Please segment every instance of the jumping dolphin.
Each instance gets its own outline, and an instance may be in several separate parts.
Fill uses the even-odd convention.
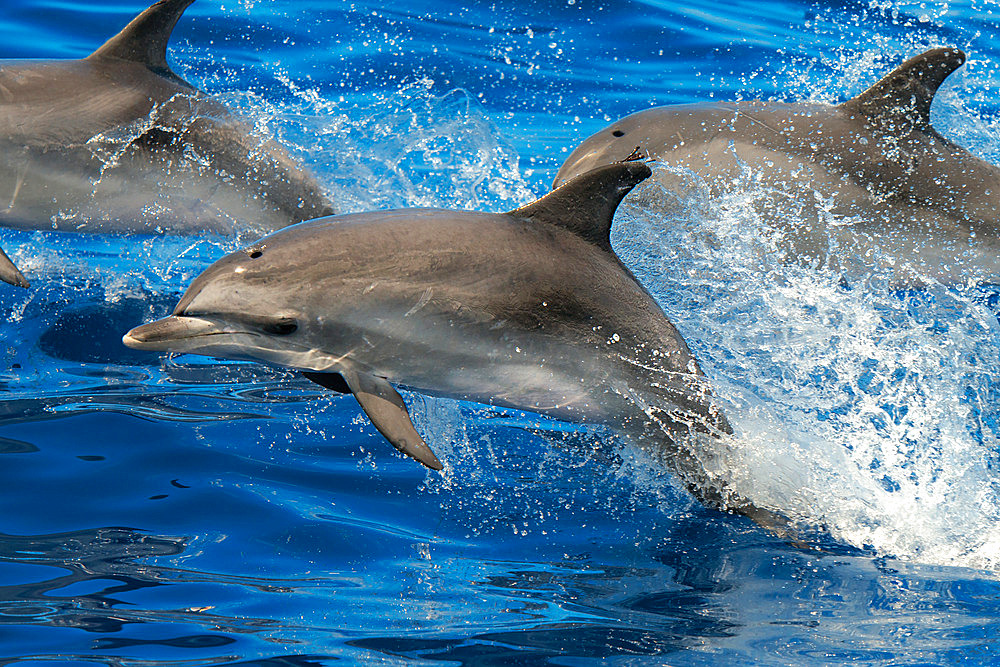
[[[192,282],[171,316],[130,330],[122,340],[128,347],[258,361],[296,369],[328,388],[352,393],[377,429],[398,449],[434,470],[443,466],[415,429],[394,384],[431,394],[532,411],[560,419],[612,425],[657,448],[692,491],[706,502],[768,521],[768,516],[732,492],[704,467],[731,426],[712,401],[708,383],[682,337],[655,302],[613,252],[609,236],[614,212],[625,195],[652,172],[646,164],[633,162],[602,167],[577,178],[531,204],[505,214],[414,209],[344,215],[302,223],[271,234],[249,248],[220,259]]]
[[[556,174],[555,186],[596,167],[622,160],[636,151],[701,177],[715,194],[723,191],[748,167],[776,194],[769,205],[774,219],[789,218],[789,210],[799,214],[799,224],[787,230],[790,249],[797,255],[823,262],[831,245],[863,252],[874,247],[890,262],[896,283],[913,284],[923,276],[949,283],[1000,282],[1000,170],[940,135],[930,124],[931,101],[942,82],[966,60],[962,50],[940,47],[911,58],[860,95],[838,105],[752,101],[676,105],[649,109],[619,120],[589,138],[573,151]],[[665,169],[661,175],[667,187],[686,188],[684,176]]]
[[[284,149],[271,140],[262,138],[223,106],[176,75],[166,62],[166,46],[175,24],[193,0],[159,0],[93,53],[82,60],[48,61],[0,61],[0,225],[18,228],[125,233],[269,232],[295,222],[331,214],[333,210],[314,178],[297,166]],[[26,287],[25,279],[3,254],[0,258],[0,278]]]

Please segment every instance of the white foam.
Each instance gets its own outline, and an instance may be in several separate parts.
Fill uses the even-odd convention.
[[[991,569],[1000,567],[1000,486],[996,481],[998,427],[994,378],[1000,374],[1000,326],[977,288],[949,289],[935,285],[905,293],[891,290],[877,271],[843,285],[843,276],[828,268],[799,265],[781,252],[780,235],[753,203],[770,194],[752,178],[725,196],[710,200],[704,190],[680,202],[651,182],[626,204],[613,240],[620,253],[654,292],[699,357],[739,434],[729,463],[732,487],[758,504],[777,508],[806,524],[822,526],[841,542],[916,561]]]

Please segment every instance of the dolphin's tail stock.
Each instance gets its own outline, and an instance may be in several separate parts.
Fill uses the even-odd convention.
[[[17,287],[28,288],[29,284],[27,280],[21,272],[5,253],[0,248],[0,280],[1,280]]]
[[[730,467],[726,451],[734,431],[723,413],[713,402],[707,379],[701,373],[674,377],[651,382],[641,398],[633,396],[642,406],[648,418],[638,434],[638,443],[675,474],[691,494],[706,506],[747,517],[776,536],[803,547],[791,521],[779,513],[756,505],[733,489],[725,476]]]
[[[733,488],[725,477],[725,467],[720,459],[725,455],[719,450],[729,446],[725,439],[694,428],[687,429],[677,428],[675,423],[667,427],[661,422],[656,424],[658,441],[654,456],[673,471],[691,494],[707,506],[723,511],[747,517],[780,539],[785,539],[798,546],[804,546],[790,520],[778,512],[756,505]]]

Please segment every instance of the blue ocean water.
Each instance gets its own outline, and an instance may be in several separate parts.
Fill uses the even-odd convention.
[[[237,247],[232,239],[110,236],[3,230],[0,242],[34,283],[31,290],[0,289],[0,663],[151,665],[501,664],[744,665],[982,665],[1000,663],[1000,328],[997,290],[986,287],[893,291],[876,276],[852,286],[823,271],[761,258],[762,235],[749,182],[742,195],[721,201],[695,196],[662,216],[655,184],[638,189],[618,213],[613,240],[620,254],[659,301],[698,355],[737,430],[730,463],[734,485],[796,516],[818,549],[788,544],[745,519],[702,508],[664,472],[615,436],[470,404],[407,394],[414,420],[446,465],[444,473],[428,472],[388,447],[350,398],[331,395],[290,372],[251,364],[129,351],[119,343],[124,330],[169,312],[186,285],[208,262]],[[197,0],[177,27],[169,54],[175,70],[282,140],[316,174],[344,212],[410,205],[507,211],[544,193],[569,150],[610,120],[653,105],[716,99],[844,100],[925,47],[959,45],[970,60],[939,92],[933,119],[940,132],[988,160],[1000,163],[1000,4],[993,1],[693,2],[500,1],[469,6],[449,2],[321,3],[298,0]],[[145,6],[133,1],[5,0],[0,7],[0,57],[84,57]]]

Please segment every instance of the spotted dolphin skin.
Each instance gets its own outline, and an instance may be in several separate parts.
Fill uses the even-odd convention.
[[[792,253],[823,262],[832,248],[846,248],[863,258],[871,248],[886,259],[897,284],[915,284],[925,276],[948,283],[1000,282],[1000,170],[940,135],[930,123],[931,104],[941,83],[966,60],[958,48],[937,48],[911,58],[860,95],[838,105],[751,101],[677,105],[649,109],[619,120],[584,141],[565,161],[554,180],[557,185],[596,167],[623,159],[637,150],[685,173],[695,172],[715,194],[723,191],[750,168],[775,195],[770,205],[771,219],[796,218],[800,223],[787,230]],[[664,169],[662,182],[683,192],[684,178]]]
[[[161,0],[147,9],[91,55],[81,60],[35,61],[0,60],[0,225],[18,228],[122,233],[269,232],[295,222],[334,213],[314,178],[295,164],[286,151],[272,140],[263,139],[214,100],[176,75],[166,62],[166,48],[172,30],[192,0]],[[0,278],[15,285],[28,284],[4,254],[0,259]]]
[[[613,252],[609,236],[613,214],[622,198],[651,172],[646,164],[632,162],[603,167],[577,178],[531,204],[505,214],[414,209],[345,215],[306,222],[274,233],[250,247],[219,260],[193,281],[171,316],[133,329],[122,338],[128,347],[252,360],[298,369],[323,386],[353,394],[378,430],[397,448],[434,470],[443,466],[413,426],[394,384],[424,393],[525,410],[576,422],[610,424],[656,448],[693,492],[707,502],[759,518],[759,511],[712,479],[701,464],[731,427],[713,403],[707,381],[678,331]]]

